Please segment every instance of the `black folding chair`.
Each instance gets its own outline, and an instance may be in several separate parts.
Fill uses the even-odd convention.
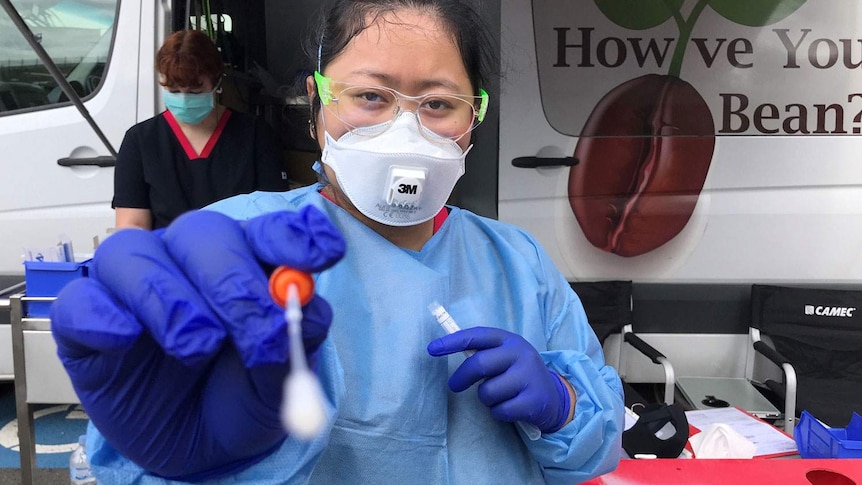
[[[854,411],[862,415],[862,291],[821,289],[759,285],[753,285],[751,296],[752,319],[751,330],[754,349],[783,370],[783,383],[769,378],[763,382],[784,401],[785,426],[792,432],[792,425],[803,409],[831,427],[846,428]]]
[[[634,333],[632,327],[633,317],[632,281],[613,281],[602,281],[570,282],[572,288],[579,297],[584,307],[589,322],[602,345],[609,336],[616,333],[621,333],[619,355],[619,361],[616,367],[621,378],[625,381],[626,369],[626,343],[647,357],[654,363],[662,366],[665,374],[664,402],[669,405],[674,403],[675,374],[671,362],[661,353]]]

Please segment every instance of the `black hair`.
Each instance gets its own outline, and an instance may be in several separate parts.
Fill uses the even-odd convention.
[[[316,31],[311,33],[305,44],[305,52],[309,59],[309,65],[321,72],[333,59],[341,53],[353,38],[371,25],[381,16],[404,9],[424,11],[436,15],[453,36],[463,61],[475,95],[479,95],[479,88],[485,88],[496,65],[496,57],[492,39],[487,26],[482,20],[479,14],[468,2],[456,0],[334,0],[331,7],[326,15],[321,15],[321,21]],[[320,107],[320,101],[315,96],[311,108],[311,120],[315,120]]]

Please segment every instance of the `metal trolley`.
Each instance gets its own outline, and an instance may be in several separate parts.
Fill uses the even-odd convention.
[[[53,301],[54,297],[26,297],[23,293],[10,296],[11,333],[15,382],[16,415],[18,423],[18,429],[22,485],[32,485],[36,467],[35,434],[33,404],[74,404],[80,402],[73,388],[70,380],[57,355],[57,349],[51,331],[49,317],[29,317],[26,310],[28,303]]]
[[[0,289],[0,382],[14,382],[14,371],[12,357],[11,328],[10,311],[10,296],[24,291],[25,283],[22,276],[19,278],[10,278],[0,277],[0,281],[5,285],[15,281],[15,283],[8,287]]]

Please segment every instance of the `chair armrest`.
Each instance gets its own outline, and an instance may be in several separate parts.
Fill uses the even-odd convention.
[[[785,392],[784,426],[785,432],[791,436],[794,434],[794,429],[797,393],[797,379],[795,370],[791,362],[778,351],[761,340],[758,340],[753,343],[753,348],[772,362],[782,368],[785,378],[784,386]]]
[[[628,343],[633,347],[646,356],[655,364],[660,364],[662,363],[658,360],[662,358],[666,359],[664,355],[642,339],[635,334],[627,331],[624,335],[624,341]]]
[[[673,367],[669,360],[660,352],[642,339],[630,331],[624,331],[623,336],[623,340],[647,357],[654,363],[662,366],[665,373],[665,392],[664,401],[669,405],[674,403],[675,373]]]
[[[790,361],[775,349],[764,342],[760,340],[753,343],[753,347],[757,352],[761,354],[778,366],[781,367],[785,364],[790,364]]]

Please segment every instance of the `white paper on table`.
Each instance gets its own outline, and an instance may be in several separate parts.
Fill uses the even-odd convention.
[[[766,456],[780,454],[788,454],[797,453],[797,446],[795,440],[777,428],[735,407],[685,411],[689,424],[701,430],[707,429],[710,425],[721,423],[726,424],[757,446],[757,450],[754,456]]]

